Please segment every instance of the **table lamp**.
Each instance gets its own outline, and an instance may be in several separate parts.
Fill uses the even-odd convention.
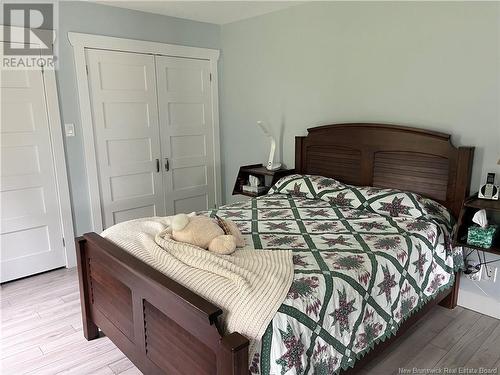
[[[276,170],[281,168],[281,163],[275,163],[274,160],[275,151],[276,147],[276,143],[275,139],[269,131],[263,121],[257,121],[257,125],[259,126],[266,136],[270,138],[271,145],[270,146],[270,150],[268,162],[266,166],[267,170]]]

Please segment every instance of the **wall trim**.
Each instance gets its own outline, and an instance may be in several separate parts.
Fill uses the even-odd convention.
[[[214,131],[214,148],[215,198],[217,207],[221,204],[222,200],[220,154],[220,136],[218,102],[218,83],[217,64],[220,54],[219,50],[178,45],[147,41],[73,32],[68,32],[68,40],[73,47],[80,112],[80,117],[83,133],[86,171],[90,202],[92,225],[92,231],[100,233],[103,229],[103,225],[97,165],[90,98],[90,91],[86,69],[86,56],[85,49],[101,49],[158,55],[206,60],[210,61],[210,67],[212,74],[212,111]]]
[[[58,188],[58,192],[61,214],[63,234],[65,240],[66,266],[68,268],[76,267],[76,251],[74,239],[74,233],[72,211],[69,189],[62,128],[55,71],[53,70],[45,71],[44,72],[44,81],[46,89],[47,102],[47,106],[53,153],[54,151],[54,163],[56,174],[56,181]]]

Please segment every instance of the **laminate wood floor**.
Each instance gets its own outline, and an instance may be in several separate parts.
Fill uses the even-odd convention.
[[[0,290],[1,318],[1,375],[31,374],[119,374],[128,375],[141,373],[108,338],[104,337],[88,342],[83,338],[76,269],[61,269],[3,285]],[[447,367],[496,368],[500,367],[500,321],[496,319],[459,307],[453,310],[437,307],[379,357],[359,372],[363,375],[370,374],[380,375],[398,374],[400,369]]]

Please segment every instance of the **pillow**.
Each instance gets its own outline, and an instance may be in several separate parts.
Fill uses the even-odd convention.
[[[270,189],[269,194],[274,194],[278,193],[312,199],[320,199],[326,201],[335,206],[356,209],[365,209],[385,216],[417,218],[424,217],[438,218],[449,224],[452,220],[448,210],[437,202],[415,193],[392,189],[366,186],[362,187],[345,184],[334,179],[321,176],[293,174],[282,178]]]
[[[319,198],[318,193],[325,189],[332,189],[345,186],[345,185],[336,180],[320,176],[310,175],[293,174],[283,177],[274,184],[269,191],[268,194],[286,194],[299,197],[313,199]]]
[[[353,208],[365,208],[373,212],[386,216],[394,217],[419,218],[424,217],[444,221],[447,225],[451,225],[452,217],[449,212],[445,207],[431,199],[423,197],[416,193],[404,191],[396,189],[372,187],[359,187],[350,185],[346,185],[348,190],[354,195],[362,202],[361,206]]]

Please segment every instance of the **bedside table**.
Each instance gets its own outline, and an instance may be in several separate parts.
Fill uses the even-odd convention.
[[[275,170],[269,170],[261,164],[254,164],[240,167],[232,194],[235,195],[239,194],[251,197],[255,197],[265,195],[273,185],[275,183],[281,178],[287,175],[294,173],[294,169],[288,169],[282,168]],[[249,185],[249,175],[257,176],[261,181],[260,184],[265,187],[257,193],[243,191],[243,185]]]
[[[484,248],[477,246],[467,244],[467,228],[473,224],[472,219],[473,215],[478,211],[485,208],[490,223],[500,224],[493,216],[500,217],[500,201],[496,200],[487,200],[478,198],[476,194],[464,200],[458,220],[458,227],[454,239],[454,246],[460,246],[500,255],[500,235],[498,229],[493,241],[492,246],[488,248]]]

